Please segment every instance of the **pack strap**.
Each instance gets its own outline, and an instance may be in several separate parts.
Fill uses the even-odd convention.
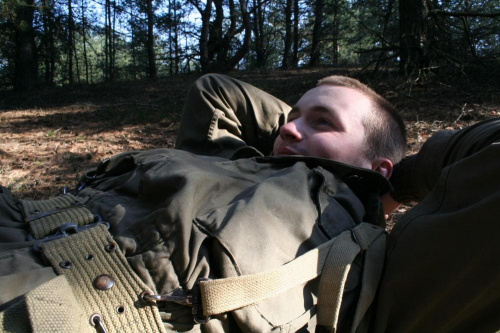
[[[363,273],[362,277],[361,290],[353,321],[351,328],[351,332],[357,332],[361,322],[367,320],[365,316],[369,307],[372,304],[381,275],[385,257],[385,245],[386,239],[383,235],[385,231],[381,228],[370,224],[362,224],[352,230],[352,238],[349,238],[347,232],[341,233],[338,246],[331,246],[320,280],[318,295],[318,324],[321,328],[321,332],[337,332],[338,326],[338,321],[344,288],[353,261],[360,252],[365,252]]]
[[[369,308],[373,302],[382,276],[385,261],[386,247],[386,236],[382,236],[375,239],[375,240],[366,251],[364,265],[362,280],[362,287],[352,326],[351,332],[367,332],[370,319],[367,315]]]
[[[158,309],[140,302],[141,292],[152,292],[133,271],[104,224],[98,224],[94,227],[85,229],[77,233],[43,243],[40,246],[43,254],[58,274],[65,276],[78,303],[87,328],[92,328],[92,326],[108,332],[165,332]],[[49,325],[55,329],[61,325],[57,317],[53,316],[46,319],[51,321]]]
[[[70,194],[65,194],[52,199],[35,201],[29,200],[19,200],[21,206],[21,210],[25,220],[30,225],[31,239],[41,239],[52,234],[61,226],[67,223],[73,223],[78,226],[83,226],[94,222],[94,215],[74,196]]]
[[[318,302],[318,324],[323,326],[330,327],[333,332],[336,328],[344,286],[353,260],[361,252],[369,249],[374,242],[384,234],[383,229],[367,223],[362,223],[353,229],[344,232],[331,240],[278,268],[266,272],[222,279],[201,281],[199,283],[203,311],[203,315],[208,316],[220,314],[254,304],[277,295],[298,285],[303,284],[321,275]],[[375,248],[379,252],[378,256],[384,257],[385,249],[379,246]],[[360,309],[359,316],[363,317],[363,311]]]

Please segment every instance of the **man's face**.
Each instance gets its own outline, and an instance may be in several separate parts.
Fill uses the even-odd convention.
[[[330,85],[321,85],[305,93],[288,114],[287,123],[280,128],[280,134],[274,142],[273,151],[274,156],[293,155],[299,155],[325,158],[356,166],[371,169],[371,162],[365,158],[364,150],[365,146],[365,129],[361,120],[370,116],[371,102],[364,94],[352,88]]]

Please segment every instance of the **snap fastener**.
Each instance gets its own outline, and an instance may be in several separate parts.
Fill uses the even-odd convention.
[[[72,263],[70,261],[66,260],[59,262],[59,266],[64,269],[71,269],[72,267]]]
[[[109,275],[105,274],[100,274],[102,275],[97,276],[94,281],[93,284],[96,289],[101,290],[107,290],[113,287],[114,283],[114,279]]]
[[[110,243],[105,246],[105,250],[108,252],[112,252],[116,250],[117,246],[115,243]]]

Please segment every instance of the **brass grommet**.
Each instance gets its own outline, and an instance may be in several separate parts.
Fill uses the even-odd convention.
[[[36,209],[34,209],[29,212],[31,214],[35,214],[40,213],[40,210]]]
[[[105,250],[108,252],[114,252],[117,248],[117,247],[116,243],[110,242],[112,243],[110,243],[105,246]]]
[[[125,311],[125,307],[123,305],[119,305],[118,307],[117,305],[116,312],[119,314],[123,314]]]
[[[85,260],[90,261],[94,259],[94,258],[93,254],[89,254],[91,253],[87,254],[85,257]]]
[[[59,263],[59,266],[64,269],[70,269],[72,268],[72,264],[71,261],[65,260],[64,260]]]
[[[114,285],[114,278],[109,275],[105,274],[101,274],[94,279],[93,284],[96,289],[101,290],[107,290],[113,287]]]

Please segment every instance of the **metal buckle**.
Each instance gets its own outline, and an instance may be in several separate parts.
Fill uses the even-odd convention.
[[[40,247],[43,243],[56,240],[64,237],[72,235],[77,233],[97,226],[102,224],[106,225],[108,230],[110,226],[108,222],[102,221],[102,219],[99,215],[95,215],[95,220],[98,220],[94,223],[82,226],[78,226],[78,224],[74,222],[69,222],[62,225],[58,228],[54,234],[50,235],[39,240],[33,245],[33,249],[38,252],[42,252]],[[27,238],[33,237],[31,234]]]
[[[206,281],[210,279],[204,278],[198,278],[195,283],[192,290],[187,292],[187,294],[183,295],[175,295],[175,291],[169,294],[157,295],[151,293],[146,291],[140,294],[139,298],[143,301],[156,303],[157,302],[171,302],[192,307],[193,318],[196,323],[201,324],[206,324],[211,319],[210,316],[203,316],[203,309],[201,299],[201,291],[199,285],[200,281]]]

